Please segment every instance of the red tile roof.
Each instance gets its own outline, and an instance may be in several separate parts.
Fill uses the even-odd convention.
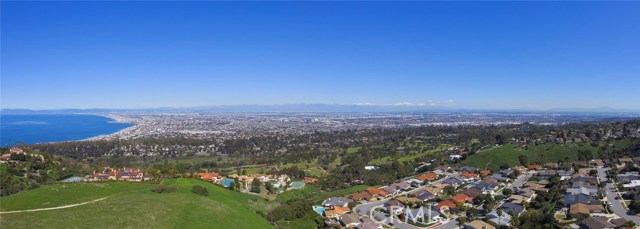
[[[417,177],[418,180],[425,181],[425,180],[432,181],[438,178],[438,174],[432,172],[428,172],[430,173],[427,173]]]
[[[449,200],[444,200],[446,201],[442,201],[436,205],[436,208],[440,209],[444,207],[448,207],[449,209],[453,209],[457,208],[457,205],[451,201]]]
[[[457,203],[472,202],[473,200],[473,198],[463,193],[462,193],[450,198],[456,203]]]

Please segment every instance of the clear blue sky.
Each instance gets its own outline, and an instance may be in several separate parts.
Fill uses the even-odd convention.
[[[402,2],[133,2],[2,2],[1,9],[1,103],[2,108],[134,108],[245,104],[325,103],[330,104],[393,104],[406,103],[468,108],[553,108],[606,107],[640,109],[640,2]]]

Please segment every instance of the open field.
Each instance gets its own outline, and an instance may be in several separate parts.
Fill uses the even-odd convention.
[[[173,179],[165,180],[164,184],[177,187],[177,192],[160,194],[151,192],[152,184],[129,183],[119,182],[71,184],[60,184],[52,185],[6,197],[0,198],[1,211],[19,210],[58,206],[83,202],[103,197],[109,197],[104,200],[70,208],[45,211],[1,214],[0,228],[183,228],[210,228],[214,226],[224,228],[272,228],[268,221],[254,212],[258,210],[265,211],[275,203],[266,201],[258,197],[232,191],[201,181],[190,179]],[[209,196],[201,196],[191,192],[191,188],[195,183],[204,186],[209,190]]]
[[[568,162],[578,161],[578,150],[589,150],[595,153],[598,147],[594,147],[587,143],[568,143],[564,144],[542,144],[538,145],[530,144],[527,150],[518,148],[516,145],[508,144],[498,147],[492,147],[488,148],[470,156],[463,162],[464,164],[480,168],[489,168],[496,171],[502,165],[507,165],[510,167],[520,165],[518,157],[521,155],[526,155],[530,164],[536,163],[557,162],[559,161]]]

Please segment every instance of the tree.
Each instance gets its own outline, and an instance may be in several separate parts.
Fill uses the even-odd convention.
[[[200,195],[207,196],[209,195],[208,190],[204,187],[200,185],[194,185],[192,188],[192,192]]]
[[[274,193],[275,192],[275,188],[274,188],[273,184],[269,183],[271,182],[266,182],[265,185],[266,190],[270,193]]]
[[[496,144],[501,145],[503,145],[505,143],[506,139],[503,135],[499,134],[498,134],[495,136]]]
[[[505,188],[503,191],[503,195],[508,196],[510,196],[513,192],[513,190],[509,188]]]
[[[518,159],[520,163],[524,166],[527,166],[529,162],[528,156],[526,155],[520,155],[519,157],[518,155]]]
[[[254,193],[260,193],[260,188],[261,182],[256,178],[254,178],[251,184],[251,186],[250,191]]]
[[[449,185],[449,186],[444,187],[443,192],[444,190],[444,193],[450,196],[453,196],[455,193],[455,188],[453,186]]]

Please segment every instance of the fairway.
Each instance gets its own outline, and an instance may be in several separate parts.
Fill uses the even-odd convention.
[[[142,183],[111,182],[107,183],[61,184],[45,186],[41,188],[16,194],[8,197],[0,197],[0,206],[3,211],[8,211],[43,208],[47,208],[79,203],[107,197],[103,200],[69,208],[34,212],[25,212],[0,215],[0,228],[156,228],[272,228],[268,221],[254,212],[270,204],[258,197],[232,191],[201,181],[190,179],[173,179],[167,180],[162,184],[177,186],[177,192],[157,194],[150,191],[155,185]],[[204,186],[209,190],[209,196],[201,196],[191,192],[191,188],[195,183]]]

